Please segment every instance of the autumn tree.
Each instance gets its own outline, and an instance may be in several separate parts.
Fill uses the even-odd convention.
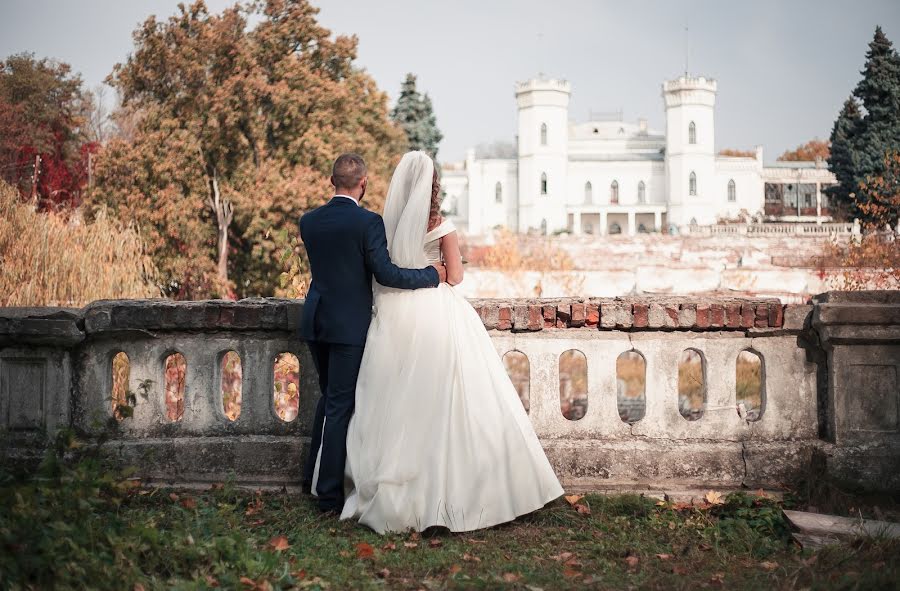
[[[86,153],[96,150],[96,145],[90,142],[85,132],[85,113],[87,106],[80,77],[72,73],[68,64],[48,59],[37,60],[30,52],[11,56],[0,63],[0,178],[17,188],[21,195],[34,198],[42,209],[53,208],[68,204],[77,204],[86,176]]]
[[[401,92],[391,113],[391,119],[401,127],[406,135],[408,150],[422,150],[429,154],[432,158],[436,158],[439,144],[443,137],[437,126],[431,100],[427,93],[421,95],[416,87],[416,76],[409,72],[401,86]]]
[[[728,149],[723,149],[718,152],[718,155],[728,157],[755,157],[756,152],[752,150],[746,150],[734,149],[726,148]]]
[[[826,160],[830,157],[830,141],[822,140],[815,138],[791,150],[786,151],[776,159],[779,161],[816,161],[817,159]]]
[[[133,129],[131,137],[111,141],[98,165],[92,207],[109,207],[126,219],[136,219],[146,231],[171,295],[189,297],[272,294],[281,271],[282,255],[296,245],[296,221],[303,212],[324,202],[329,193],[328,177],[333,159],[343,151],[356,151],[365,157],[370,167],[369,205],[380,207],[392,159],[402,150],[401,133],[388,121],[386,99],[368,75],[355,66],[356,38],[332,35],[315,21],[317,11],[305,0],[271,0],[235,5],[218,14],[210,14],[202,0],[179,8],[179,13],[163,22],[151,16],[135,33],[135,51],[124,64],[117,65],[108,81],[121,93],[122,106]]]

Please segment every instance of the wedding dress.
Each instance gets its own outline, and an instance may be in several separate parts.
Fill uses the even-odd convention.
[[[349,426],[347,445],[347,496],[340,518],[357,520],[380,533],[442,526],[454,531],[467,531],[497,525],[536,510],[563,493],[516,392],[484,326],[474,309],[451,285],[441,284],[437,289],[401,290],[376,286],[374,310],[357,384],[355,412]],[[431,158],[419,151],[405,155],[391,181],[384,217],[391,257],[397,265],[415,267],[440,261],[440,239],[456,229],[448,219],[426,234],[432,170]]]

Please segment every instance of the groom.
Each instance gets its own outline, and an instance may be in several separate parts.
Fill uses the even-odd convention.
[[[405,289],[435,287],[447,279],[444,265],[435,265],[421,269],[402,269],[392,263],[388,252],[384,224],[381,216],[359,206],[367,188],[367,171],[363,158],[348,152],[338,157],[333,166],[331,181],[336,193],[327,204],[303,215],[299,221],[301,238],[305,246],[311,267],[312,281],[305,300],[300,337],[307,342],[318,373],[321,392],[314,419],[309,456],[303,473],[303,490],[310,490],[320,445],[321,451],[315,492],[321,510],[340,512],[344,501],[343,487],[348,424],[355,406],[355,389],[373,306],[372,277],[383,286]]]

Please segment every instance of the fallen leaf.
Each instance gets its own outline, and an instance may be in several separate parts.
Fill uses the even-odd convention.
[[[625,557],[625,561],[630,571],[636,569],[639,563],[639,557],[632,555]]]
[[[191,510],[195,509],[197,506],[196,500],[192,497],[185,497],[180,500],[180,504],[185,508]]]
[[[465,561],[476,562],[480,562],[481,560],[479,557],[466,553],[465,552],[461,558]]]
[[[573,557],[568,560],[567,560],[563,563],[565,566],[572,567],[580,567],[582,566],[580,562],[574,557]]]
[[[514,573],[506,573],[502,575],[503,581],[510,583],[517,582],[522,577],[518,574]]]
[[[429,540],[429,547],[433,548],[437,548],[442,546],[442,540],[436,538],[432,538],[434,539]]]
[[[705,494],[704,499],[711,505],[717,505],[724,504],[725,501],[721,493],[714,491],[709,491]]]
[[[676,529],[676,523],[673,521],[669,521],[668,523],[668,527],[671,531],[672,530]]]
[[[243,584],[252,586],[256,587],[256,582],[251,579],[250,578],[245,576],[241,576],[239,580]]]
[[[717,572],[712,575],[710,579],[710,582],[717,585],[717,586],[721,586],[724,582],[725,574],[721,572]]]
[[[585,505],[581,504],[578,504],[574,506],[576,510],[579,514],[586,515],[591,515],[591,511],[589,507]]]
[[[772,571],[778,568],[778,566],[779,566],[777,562],[768,561],[764,561],[759,564],[759,566],[764,569],[768,571]]]
[[[687,568],[681,565],[673,565],[672,570],[673,574],[675,574],[681,576],[687,575],[688,573],[689,572]]]
[[[178,501],[179,497],[175,492],[169,494],[169,498],[173,501]]]
[[[698,544],[698,548],[702,551],[707,551],[711,550],[712,547],[708,544],[704,543]]]
[[[195,542],[191,534],[188,534],[186,538],[186,543],[189,545],[193,545],[196,543]]]
[[[565,568],[563,571],[563,575],[567,578],[571,578],[575,577],[580,576],[581,573],[579,571],[569,568]]]
[[[658,506],[662,507],[667,505],[669,503],[665,502],[667,501],[661,500],[657,502],[656,501],[656,506]]]
[[[566,495],[568,496],[564,496],[564,498],[569,504],[574,506],[577,502],[584,498],[584,495]]]
[[[415,542],[404,542],[404,547],[412,549],[413,548],[415,548],[419,545]]]
[[[396,550],[396,544],[393,542],[388,542],[382,546],[382,550]]]
[[[295,578],[299,580],[304,580],[307,574],[305,570],[306,569],[300,569],[300,570],[292,572],[291,575]]]
[[[571,552],[563,552],[559,554],[549,558],[560,562],[564,562],[568,560],[575,555]]]
[[[263,508],[264,504],[261,498],[257,497],[253,502],[249,503],[245,513],[248,516],[253,515],[258,512]]]
[[[471,538],[467,540],[468,542],[476,544],[484,544],[487,542],[484,540],[479,540],[471,539]]]
[[[376,576],[384,579],[389,577],[391,572],[388,568],[384,568],[378,572],[377,571]]]
[[[418,541],[420,538],[420,534],[417,532],[412,532],[409,537],[409,540],[414,541]]]
[[[135,583],[133,587],[133,591],[145,591],[145,587],[140,583],[138,582],[139,583]]]
[[[346,550],[343,550],[339,551],[339,556],[343,558],[349,558],[350,556],[350,552]]]
[[[374,557],[374,548],[369,544],[365,542],[361,542],[356,544],[356,550],[357,558],[366,559]]]
[[[272,549],[276,551],[282,551],[290,548],[287,538],[284,536],[277,536],[270,539],[267,545]]]
[[[212,483],[210,487],[210,490],[220,490],[224,488],[224,484],[222,483]]]
[[[654,555],[659,559],[662,560],[669,560],[673,557],[671,554],[663,553],[662,553]]]
[[[457,564],[453,564],[448,569],[450,574],[453,575],[458,573],[462,570],[460,566]]]
[[[211,575],[207,574],[206,576],[205,574],[205,580],[208,586],[213,587],[219,587],[219,583],[217,579]]]

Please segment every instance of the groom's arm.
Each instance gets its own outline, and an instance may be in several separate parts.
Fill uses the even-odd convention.
[[[365,253],[367,266],[373,274],[377,282],[384,286],[403,289],[414,289],[438,286],[441,280],[438,271],[432,266],[420,269],[407,269],[398,267],[391,261],[388,251],[384,224],[381,216],[373,216],[367,227],[365,235]]]

